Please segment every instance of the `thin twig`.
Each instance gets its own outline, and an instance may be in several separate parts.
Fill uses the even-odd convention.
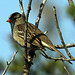
[[[19,0],[21,12],[24,16],[25,15],[23,7],[22,0]]]
[[[70,58],[73,58],[69,51],[68,50],[63,39],[62,34],[59,27],[57,18],[56,9],[54,5],[53,9],[55,17],[56,26],[59,33],[60,38],[63,45],[67,54]]]
[[[44,34],[48,33],[48,31],[45,31]]]
[[[24,40],[25,44],[24,55],[25,56],[24,59],[25,59],[24,70],[23,75],[28,75],[28,71],[29,73],[28,68],[28,63],[27,56],[28,58],[27,53],[27,20],[25,23],[25,19],[26,19],[23,7],[22,0],[19,0],[21,11],[22,15],[24,16],[23,19],[25,24],[25,28],[24,33],[25,31],[24,36]]]
[[[26,14],[26,17],[25,17],[25,14],[23,13],[24,16],[25,18],[24,19],[25,19],[25,31],[24,31],[25,33],[24,32],[25,50],[24,50],[25,57],[24,58],[25,58],[24,72],[23,72],[23,75],[28,75],[29,72],[29,69],[30,67],[28,66],[28,55],[27,55],[27,30],[28,30],[28,25],[27,24],[28,24],[28,17],[29,17],[29,13],[31,9],[31,2],[32,2],[32,0],[29,1],[28,8],[27,8],[27,14]],[[24,13],[23,7],[22,7],[22,9]],[[22,5],[22,6],[24,6]],[[21,5],[21,4],[20,4]],[[21,12],[22,12],[22,11]]]
[[[27,10],[26,19],[28,22],[29,12],[30,14],[31,6],[32,0],[30,0],[28,6]]]
[[[72,59],[64,59],[64,58],[54,58],[54,57],[49,57],[44,51],[42,51],[43,53],[41,53],[45,58],[57,61],[57,60],[61,60],[61,61],[75,61],[75,58]],[[43,54],[44,53],[44,54]]]
[[[25,35],[25,46],[26,46],[26,49],[25,49],[25,55],[27,56],[27,30],[28,30],[28,17],[29,17],[29,14],[31,9],[31,3],[32,3],[32,0],[29,0],[28,8],[27,9],[26,19],[25,19],[25,34],[24,34]],[[28,58],[26,57],[26,58]]]
[[[69,6],[74,6],[74,4],[73,0],[68,0],[69,4]]]
[[[16,54],[17,54],[18,51],[17,51],[13,53],[13,56],[9,62],[7,62],[7,65],[4,70],[2,74],[2,75],[6,75],[5,74],[7,71],[10,65],[14,59]]]
[[[26,19],[25,19],[25,34],[24,34],[25,35],[25,46],[26,46],[26,49],[25,49],[25,55],[27,56],[27,30],[28,30],[28,17],[29,17],[29,14],[31,9],[31,3],[32,3],[32,0],[29,0],[28,8],[27,9]],[[28,58],[26,57],[26,58]]]
[[[73,44],[66,44],[67,49],[68,48],[75,47],[75,43],[71,43]],[[60,49],[64,48],[64,45],[53,45],[57,48]]]
[[[44,7],[47,0],[43,0],[43,1],[40,5],[39,13],[38,14],[35,24],[35,25],[38,29],[39,20],[40,22],[42,12]]]
[[[26,39],[26,42],[27,42],[28,18],[29,17],[29,14],[31,9],[31,3],[32,3],[32,0],[29,0],[28,8],[27,8],[27,14],[26,14],[26,18],[25,21],[26,23],[25,23],[25,29],[26,31],[25,30],[26,38],[25,39]],[[26,57],[27,58],[28,66],[27,66],[27,69],[29,74],[29,71],[31,66],[29,66],[30,63],[29,63],[29,55]],[[26,75],[24,71],[23,75]],[[28,51],[26,50],[26,52]],[[27,45],[27,43],[26,44]],[[28,74],[27,75],[28,75]]]
[[[25,31],[24,36],[25,46],[25,50],[24,50],[26,58],[27,58],[27,24],[25,22],[25,15],[23,7],[22,0],[19,0],[21,12],[23,14],[24,18],[22,19],[24,19],[25,27],[24,33]]]
[[[62,61],[64,65],[64,68],[68,75],[70,75],[69,71],[67,69],[66,64],[65,66],[64,61]]]

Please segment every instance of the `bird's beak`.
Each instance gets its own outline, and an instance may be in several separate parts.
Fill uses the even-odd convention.
[[[5,22],[11,22],[11,20],[9,19]]]

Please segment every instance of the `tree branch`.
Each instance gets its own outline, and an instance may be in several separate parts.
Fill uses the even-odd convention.
[[[56,26],[59,33],[60,38],[63,45],[67,54],[70,58],[73,58],[69,51],[68,50],[63,39],[62,34],[59,27],[57,18],[56,9],[54,5],[53,9],[55,17]]]
[[[31,9],[31,6],[32,0],[29,0],[29,4],[28,5],[26,17],[25,16],[23,8],[22,0],[19,0],[20,4],[21,11],[24,17],[25,23],[25,29],[24,33],[25,31],[24,36],[24,40],[25,44],[24,55],[23,54],[25,61],[24,70],[23,75],[28,75],[30,67],[29,66],[28,60],[27,49],[27,35],[28,25],[28,21],[29,13]]]
[[[24,69],[23,75],[28,75],[28,71],[29,73],[27,66],[28,68],[28,63],[27,56],[28,58],[27,53],[27,21],[25,24],[25,17],[26,19],[23,7],[22,0],[19,0],[21,10],[21,14],[22,13],[24,17],[23,17],[25,25],[24,29],[25,27],[24,33],[25,31],[24,36],[24,40],[25,44],[24,55],[25,56],[24,59],[25,60]]]
[[[64,65],[64,68],[68,75],[70,75],[69,70],[68,72],[66,65],[65,67],[64,61],[62,61]]]
[[[22,0],[19,0],[21,12],[25,17],[25,15],[23,7]]]
[[[31,6],[32,0],[30,0],[28,6],[27,10],[26,19],[28,22],[29,12],[30,14]]]
[[[39,13],[38,14],[35,24],[35,25],[38,29],[39,20],[40,22],[42,12],[44,7],[47,0],[43,0],[43,1],[40,5]]]
[[[68,0],[69,4],[69,6],[74,6],[74,4],[73,0]]]
[[[17,51],[13,53],[13,56],[9,62],[7,62],[7,65],[4,70],[2,74],[2,75],[6,75],[5,74],[7,71],[10,65],[14,59],[16,54],[17,54],[18,51]]]
[[[31,6],[32,0],[29,0],[29,4],[28,5],[26,17],[25,22],[25,35],[24,33],[25,37],[25,48],[26,46],[25,51],[25,56],[26,60],[25,60],[27,63],[27,67],[25,64],[24,66],[24,70],[23,75],[28,75],[30,68],[30,64],[28,60],[29,60],[29,58],[27,54],[27,36],[28,24],[28,19],[31,8]]]
[[[71,59],[69,59],[59,58],[49,57],[43,50],[42,52],[44,53],[41,53],[45,58],[57,61],[57,60],[66,61],[75,61],[75,58]]]
[[[67,49],[68,48],[75,47],[75,43],[71,43],[73,44],[66,44]],[[53,45],[57,48],[60,49],[64,48],[64,45]]]

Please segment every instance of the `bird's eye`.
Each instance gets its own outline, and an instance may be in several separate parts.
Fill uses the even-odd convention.
[[[13,18],[15,20],[18,18]]]

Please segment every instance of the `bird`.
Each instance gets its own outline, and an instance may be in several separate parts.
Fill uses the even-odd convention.
[[[46,35],[38,28],[34,25],[28,22],[27,25],[28,23],[27,37],[27,48],[32,48],[33,50],[37,50],[38,48],[38,50],[42,49],[47,48],[51,50],[56,52],[65,59],[67,59],[60,51],[55,48],[55,47]],[[25,23],[24,16],[21,14],[17,12],[13,13],[10,15],[8,20],[6,21],[10,23],[11,27],[12,36],[15,41],[20,45],[23,47],[25,47],[24,35],[25,31],[24,33],[25,29]],[[67,62],[72,63],[70,61]]]

